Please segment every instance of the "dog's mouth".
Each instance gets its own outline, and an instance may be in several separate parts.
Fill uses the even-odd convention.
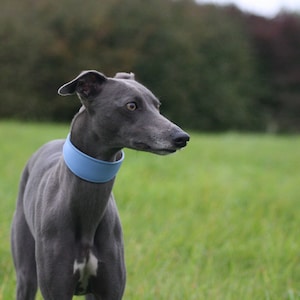
[[[149,145],[145,143],[139,142],[135,142],[132,148],[136,150],[144,151],[152,153],[161,155],[165,155],[173,153],[177,151],[179,149],[173,148],[156,148],[152,147]]]

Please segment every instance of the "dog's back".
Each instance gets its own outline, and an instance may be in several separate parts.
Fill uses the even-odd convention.
[[[63,159],[62,158],[62,148],[65,140],[54,140],[45,144],[34,153],[28,161],[26,165],[22,174],[19,193],[18,198],[18,209],[24,212],[27,212],[26,220],[30,228],[32,234],[34,235],[34,230],[32,222],[34,218],[28,216],[34,211],[35,211],[34,207],[38,202],[37,198],[41,198],[43,193],[42,186],[43,186],[42,181],[46,184],[49,180],[51,172],[57,176],[55,169],[57,168],[59,160]]]

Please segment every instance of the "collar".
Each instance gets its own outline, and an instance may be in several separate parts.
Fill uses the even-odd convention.
[[[119,170],[124,159],[125,155],[123,151],[121,151],[122,155],[118,161],[110,162],[99,160],[89,156],[78,149],[73,145],[70,139],[70,135],[69,133],[63,147],[63,154],[64,160],[66,164],[70,171],[80,178],[87,181],[94,183],[103,183],[107,182],[111,180],[115,177]]]

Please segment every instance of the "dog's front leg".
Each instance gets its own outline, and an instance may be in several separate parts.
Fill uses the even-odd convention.
[[[75,287],[75,277],[73,274],[73,265],[75,256],[74,251],[74,245],[65,239],[59,238],[46,239],[44,238],[36,243],[36,251],[37,271],[39,286],[42,294],[45,300],[54,300],[58,299],[63,300],[71,300],[72,298]]]

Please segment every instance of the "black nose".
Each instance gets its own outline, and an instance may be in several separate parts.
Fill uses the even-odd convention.
[[[190,137],[187,133],[183,132],[179,132],[181,133],[177,133],[174,137],[173,142],[176,147],[179,148],[185,147],[187,143],[190,139]]]

